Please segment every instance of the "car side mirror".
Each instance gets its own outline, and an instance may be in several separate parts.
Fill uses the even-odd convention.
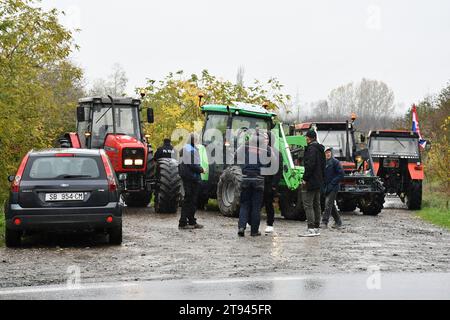
[[[148,108],[147,111],[147,122],[152,124],[153,122],[154,124],[154,110],[152,108]]]
[[[15,179],[15,176],[14,175],[10,175],[9,177],[8,175],[8,180],[11,184]]]
[[[83,107],[77,107],[77,120],[78,122],[82,122],[86,121],[85,116],[85,108]]]
[[[362,135],[361,133],[360,138],[361,143],[365,143],[366,141],[366,137],[363,133]]]

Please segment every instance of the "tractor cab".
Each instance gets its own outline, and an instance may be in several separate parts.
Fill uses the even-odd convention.
[[[308,131],[312,130],[316,131],[318,142],[324,146],[333,148],[333,156],[340,161],[345,173],[344,179],[341,183],[337,197],[337,201],[339,209],[344,212],[353,211],[358,207],[364,215],[378,215],[381,211],[383,207],[385,195],[381,179],[374,174],[374,166],[371,155],[365,143],[365,139],[363,134],[357,134],[354,124],[357,116],[353,115],[351,121],[339,122],[314,122],[298,124],[291,127],[291,134],[300,135],[305,135]]]
[[[377,130],[369,133],[369,149],[372,155],[374,164],[374,173],[382,179],[387,190],[387,193],[397,195],[404,202],[405,202],[410,210],[420,209],[422,197],[422,181],[424,177],[424,173],[419,144],[419,136],[416,132],[397,130]]]
[[[140,117],[141,103],[140,99],[124,98],[102,98],[96,97],[94,98],[85,98],[79,100],[79,105],[77,109],[77,132],[80,139],[80,143],[83,148],[96,149],[104,148],[107,136],[110,135],[126,136],[137,142],[138,141],[144,142],[145,138],[142,132],[141,121]],[[148,121],[153,123],[153,109],[148,109]]]

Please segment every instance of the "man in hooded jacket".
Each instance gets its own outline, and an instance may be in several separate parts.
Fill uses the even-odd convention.
[[[324,183],[326,162],[324,148],[325,147],[317,142],[317,133],[312,130],[307,132],[306,137],[308,145],[305,150],[304,159],[304,166],[305,170],[302,185],[302,193],[303,203],[307,218],[308,228],[306,234],[299,235],[303,237],[312,237],[320,235],[321,205],[320,196],[321,198],[321,189]]]

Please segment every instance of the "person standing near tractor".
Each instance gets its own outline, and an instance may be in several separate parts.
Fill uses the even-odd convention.
[[[199,137],[194,133],[190,135],[188,143],[183,148],[180,152],[180,156],[181,162],[179,166],[179,171],[183,182],[184,192],[185,194],[181,211],[181,216],[179,222],[179,229],[183,230],[188,229],[200,229],[204,227],[196,222],[195,214],[197,209],[197,201],[200,189],[201,175],[204,171],[200,164],[200,159],[199,152],[196,146]]]
[[[173,147],[171,144],[171,140],[167,138],[165,138],[162,146],[158,148],[154,156],[155,160],[158,160],[164,158],[170,158],[175,159],[176,157],[176,155]]]
[[[332,227],[338,229],[342,227],[342,223],[341,218],[336,208],[335,203],[338,191],[339,191],[339,185],[340,181],[344,178],[344,171],[340,163],[337,159],[333,157],[332,150],[331,146],[325,149],[326,162],[324,190],[323,191],[325,198],[325,208],[324,213],[322,219],[322,228],[328,228],[329,219],[331,215],[336,223]]]
[[[239,237],[244,237],[247,224],[251,223],[251,236],[262,236],[259,231],[260,223],[260,215],[262,207],[264,194],[264,178],[261,173],[262,165],[261,160],[268,151],[258,147],[264,145],[263,141],[259,139],[259,135],[255,134],[245,144],[237,149],[235,156],[235,161],[242,167],[243,179],[241,187],[240,212],[239,214],[238,233]]]
[[[305,170],[303,178],[302,187],[303,203],[307,218],[308,228],[305,234],[299,235],[302,237],[312,237],[320,235],[321,205],[320,200],[321,192],[324,182],[326,162],[324,150],[324,146],[317,142],[317,133],[311,130],[306,133],[306,138],[308,145],[305,150],[304,159],[304,164]]]
[[[278,161],[278,168],[277,172],[273,175],[265,175],[264,178],[265,183],[264,188],[264,207],[266,212],[267,218],[267,226],[265,230],[265,234],[270,234],[274,232],[274,227],[275,211],[273,203],[277,192],[277,187],[281,179],[282,163],[280,160],[281,158],[280,154],[273,149],[270,145],[269,133],[264,133],[264,144],[268,153],[268,157],[273,157],[272,161]]]

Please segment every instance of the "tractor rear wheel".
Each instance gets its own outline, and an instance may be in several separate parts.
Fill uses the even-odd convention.
[[[224,170],[219,180],[217,187],[217,200],[220,211],[224,216],[235,217],[239,217],[239,207],[240,203],[241,187],[243,176],[241,168],[236,166],[232,166]]]
[[[293,191],[286,188],[280,189],[279,203],[282,216],[286,219],[289,220],[306,221],[306,214],[303,205],[302,198],[302,194],[300,189]]]
[[[376,193],[374,194],[365,196],[364,198],[360,199],[359,203],[359,207],[361,211],[364,215],[375,216],[377,216],[382,210],[384,206],[385,198],[385,194],[383,193]]]
[[[155,211],[158,213],[176,213],[178,209],[181,196],[181,184],[182,184],[178,169],[178,161],[170,158],[162,158],[157,161],[157,167],[156,171],[157,183],[155,190]]]
[[[149,204],[151,200],[152,194],[151,192],[145,191],[141,191],[139,192],[129,193],[123,196],[123,199],[125,203],[128,207],[148,207]]]
[[[419,210],[421,209],[422,201],[422,181],[420,180],[412,180],[406,197],[406,203],[408,207],[409,210]]]

